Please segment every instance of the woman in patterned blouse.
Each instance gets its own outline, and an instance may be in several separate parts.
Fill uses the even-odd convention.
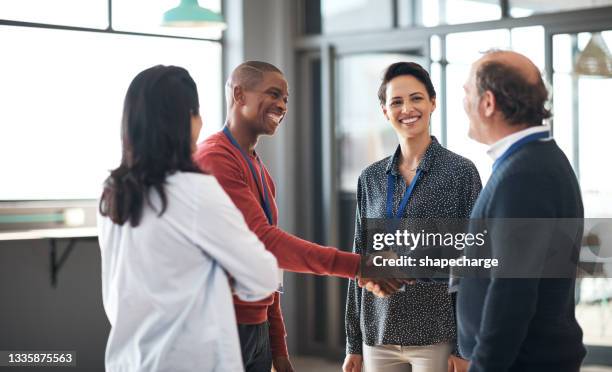
[[[386,69],[378,94],[383,114],[396,133],[399,144],[394,154],[371,165],[363,171],[358,181],[356,223],[354,249],[355,253],[366,253],[362,224],[364,218],[468,218],[481,188],[481,181],[477,170],[472,162],[442,147],[430,133],[430,117],[436,106],[436,93],[427,71],[416,63],[400,62],[391,65]],[[456,334],[453,300],[446,283],[419,281],[386,298],[379,298],[351,281],[348,290],[346,316],[347,352],[343,368],[344,372],[359,372],[363,365],[365,372],[443,372],[447,370],[447,361],[455,346]],[[405,208],[400,208],[401,201],[412,182],[413,186]],[[391,203],[387,207],[387,193],[391,189]]]

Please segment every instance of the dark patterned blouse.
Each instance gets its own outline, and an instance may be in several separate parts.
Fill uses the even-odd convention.
[[[351,280],[349,284],[346,310],[347,354],[362,354],[362,343],[370,346],[381,345],[419,346],[456,341],[456,327],[452,297],[448,292],[448,285],[440,282],[418,282],[414,285],[405,285],[405,291],[396,293],[387,298],[378,298]],[[414,189],[402,218],[468,218],[482,186],[478,171],[471,161],[444,148],[433,138],[418,166],[422,173]],[[395,154],[371,165],[362,172],[358,180],[356,221],[354,252],[361,253],[365,248],[362,242],[362,218],[385,218],[387,178],[389,172],[396,176],[393,200],[393,210],[394,216],[407,186],[397,167],[402,153],[398,146]]]

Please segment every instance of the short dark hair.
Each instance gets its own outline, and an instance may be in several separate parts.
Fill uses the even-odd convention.
[[[142,71],[132,80],[125,97],[121,130],[122,144],[122,157],[120,165],[111,172],[105,183],[99,206],[100,215],[107,216],[115,223],[121,225],[128,221],[133,226],[139,226],[145,202],[150,206],[149,190],[153,189],[159,194],[161,201],[160,216],[167,208],[167,199],[164,187],[166,177],[178,171],[201,173],[192,158],[191,147],[192,141],[191,116],[199,114],[199,102],[196,84],[186,70],[180,67],[158,65]]]
[[[436,93],[429,74],[421,65],[413,62],[397,62],[388,66],[383,75],[382,81],[378,91],[378,97],[381,105],[384,105],[386,101],[386,92],[387,84],[393,79],[398,76],[407,75],[415,77],[418,80],[424,85],[430,98],[436,98]]]
[[[261,61],[246,61],[235,68],[232,73],[232,79],[236,83],[238,83],[246,89],[252,89],[264,79],[264,73],[270,73],[268,72],[276,73],[283,75],[282,71],[275,66],[269,63]]]
[[[497,105],[509,124],[514,125],[527,123],[530,126],[535,126],[542,125],[544,120],[551,117],[551,111],[546,108],[548,97],[548,91],[540,75],[538,73],[538,81],[534,83],[529,81],[522,73],[515,68],[506,64],[495,61],[488,61],[481,64],[476,73],[476,85],[479,96],[490,90],[495,97]]]

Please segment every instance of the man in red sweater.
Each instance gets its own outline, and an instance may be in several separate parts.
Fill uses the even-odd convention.
[[[288,85],[281,71],[273,65],[263,62],[249,61],[237,66],[226,83],[227,119],[224,130],[212,135],[199,146],[195,156],[197,164],[205,171],[215,176],[243,215],[249,227],[276,257],[280,268],[295,272],[337,276],[353,279],[358,275],[360,259],[358,255],[319,245],[303,240],[280,229],[277,225],[277,207],[275,203],[275,186],[269,173],[254,150],[260,135],[273,135],[287,112]],[[280,305],[280,293],[276,293],[267,299],[257,302],[244,302],[234,295],[234,301],[244,364],[247,372],[270,372],[272,363],[277,372],[293,371],[288,355],[285,339],[285,330]],[[282,285],[282,275],[279,275],[279,286]]]

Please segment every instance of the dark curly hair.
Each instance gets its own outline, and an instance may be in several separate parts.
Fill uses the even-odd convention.
[[[529,126],[538,126],[543,124],[543,120],[547,119],[551,117],[551,111],[546,108],[548,97],[548,92],[540,76],[538,74],[538,81],[534,83],[527,80],[524,75],[511,66],[495,61],[489,61],[481,64],[476,73],[476,86],[480,97],[486,91],[491,91],[495,97],[497,105],[510,125],[516,125],[525,123]]]
[[[382,81],[378,91],[378,97],[381,105],[384,105],[386,101],[386,89],[389,82],[396,77],[404,75],[413,76],[425,86],[430,99],[435,98],[436,94],[434,87],[429,74],[421,65],[413,62],[397,62],[388,66],[383,75]]]

